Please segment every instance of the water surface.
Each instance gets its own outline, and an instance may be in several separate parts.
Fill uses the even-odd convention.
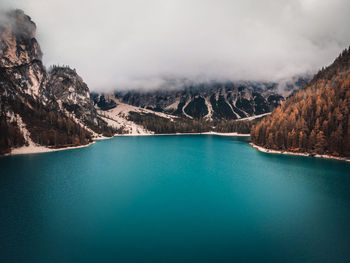
[[[87,148],[49,153],[7,157],[0,158],[0,252],[1,262],[350,262],[350,164],[340,161],[261,153],[250,147],[246,138],[204,135],[200,136],[169,136],[121,137],[99,142]]]

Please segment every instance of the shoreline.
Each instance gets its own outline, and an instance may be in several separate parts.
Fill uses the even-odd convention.
[[[111,137],[98,137],[93,139],[93,142],[90,143],[85,145],[67,147],[57,148],[50,148],[43,146],[25,146],[17,148],[12,149],[10,153],[7,153],[1,156],[12,156],[16,155],[35,154],[53,152],[66,150],[70,150],[88,147],[95,143],[97,142],[95,141],[106,140],[111,139],[116,137],[139,136],[166,136],[173,135],[171,136],[184,135],[206,135],[229,136],[240,136],[245,137],[250,136],[249,134],[229,133],[206,132],[202,133],[181,133],[159,134],[117,134]]]
[[[228,133],[208,132],[201,133],[180,133],[158,134],[117,134],[111,137],[100,137],[94,138],[92,142],[88,144],[84,145],[68,147],[58,148],[50,148],[43,146],[24,146],[19,148],[15,148],[11,150],[11,152],[1,156],[9,156],[31,154],[35,154],[52,152],[77,149],[88,147],[96,143],[96,141],[105,140],[111,139],[116,137],[139,136],[168,136],[191,135],[214,135],[218,136],[239,137],[249,137],[251,134]],[[249,145],[260,152],[272,154],[277,154],[308,157],[313,157],[325,159],[339,160],[340,161],[350,162],[350,158],[316,154],[304,153],[297,152],[283,151],[269,149],[253,144],[255,143],[250,142]]]
[[[43,146],[25,146],[17,148],[12,149],[11,152],[3,155],[1,156],[12,156],[17,155],[36,154],[61,151],[67,150],[70,150],[88,147],[97,142],[94,141],[90,143],[85,145],[74,146],[58,148],[50,148]]]
[[[350,158],[343,157],[339,157],[328,155],[313,154],[307,153],[292,152],[288,151],[282,151],[269,149],[253,144],[255,143],[250,142],[249,144],[254,148],[260,152],[272,154],[277,154],[290,155],[308,157],[313,157],[325,159],[339,160],[340,161],[350,162]]]
[[[120,134],[113,136],[115,137],[119,137],[136,136],[168,136],[187,135],[210,135],[225,136],[248,137],[251,135],[249,134],[231,133],[227,133],[209,132],[204,132],[202,133],[169,133],[159,134],[153,133],[155,134],[150,134],[144,133],[146,134]]]

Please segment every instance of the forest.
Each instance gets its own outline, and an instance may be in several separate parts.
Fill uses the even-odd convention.
[[[259,121],[257,119],[253,120],[232,120],[210,121],[204,119],[174,118],[173,120],[165,118],[152,114],[139,113],[135,112],[130,112],[129,116],[129,120],[134,122],[157,134],[176,133],[196,133],[209,132],[211,131],[216,132],[227,133],[231,133],[235,132],[248,135],[253,125]]]
[[[336,59],[332,65],[319,71],[311,82],[310,85],[296,93],[285,102],[282,106],[275,109],[273,113],[254,126],[251,131],[251,142],[269,149],[293,151],[294,152],[305,152],[315,154],[327,154],[335,156],[350,156],[350,48],[343,51],[341,55]]]
[[[0,102],[10,105],[15,114],[20,114],[30,134],[31,138],[35,143],[55,148],[82,145],[86,144],[92,141],[91,134],[79,125],[75,123],[60,112],[54,110],[50,110],[32,98],[28,96],[26,102],[8,97],[1,97]],[[25,145],[25,141],[15,121],[9,123],[6,120],[5,110],[2,108],[0,118],[0,154],[8,153],[12,147],[19,147]]]

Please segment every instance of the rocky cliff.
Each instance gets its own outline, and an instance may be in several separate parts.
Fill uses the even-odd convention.
[[[10,152],[14,148],[25,146],[35,147],[40,146],[59,147],[83,145],[89,143],[93,136],[98,136],[99,134],[112,135],[113,131],[97,114],[90,100],[89,89],[76,72],[66,68],[55,68],[48,73],[42,63],[42,54],[39,44],[35,38],[36,26],[29,16],[25,15],[22,10],[14,10],[3,15],[0,27],[0,149],[1,154]]]
[[[107,136],[111,136],[114,134],[114,130],[110,127],[107,124],[98,114],[90,97],[90,92],[88,87],[81,77],[77,74],[76,70],[66,67],[53,66],[49,71],[49,76],[47,84],[47,87],[54,101],[57,102],[61,110],[65,112],[70,116],[74,118],[77,123],[79,123],[96,136],[100,134]]]

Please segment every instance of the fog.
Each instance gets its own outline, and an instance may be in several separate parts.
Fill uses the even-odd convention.
[[[330,64],[341,51],[350,45],[350,31],[349,0],[166,0],[91,1],[85,0],[15,0],[8,1],[0,0],[0,9],[19,8],[25,11],[37,25],[37,37],[44,55],[44,62],[47,67],[52,64],[69,65],[76,69],[93,91],[109,91],[114,89],[170,87],[167,83],[176,83],[180,80],[198,82],[215,80],[224,81],[230,80],[281,81],[297,75],[314,72],[323,66]]]

